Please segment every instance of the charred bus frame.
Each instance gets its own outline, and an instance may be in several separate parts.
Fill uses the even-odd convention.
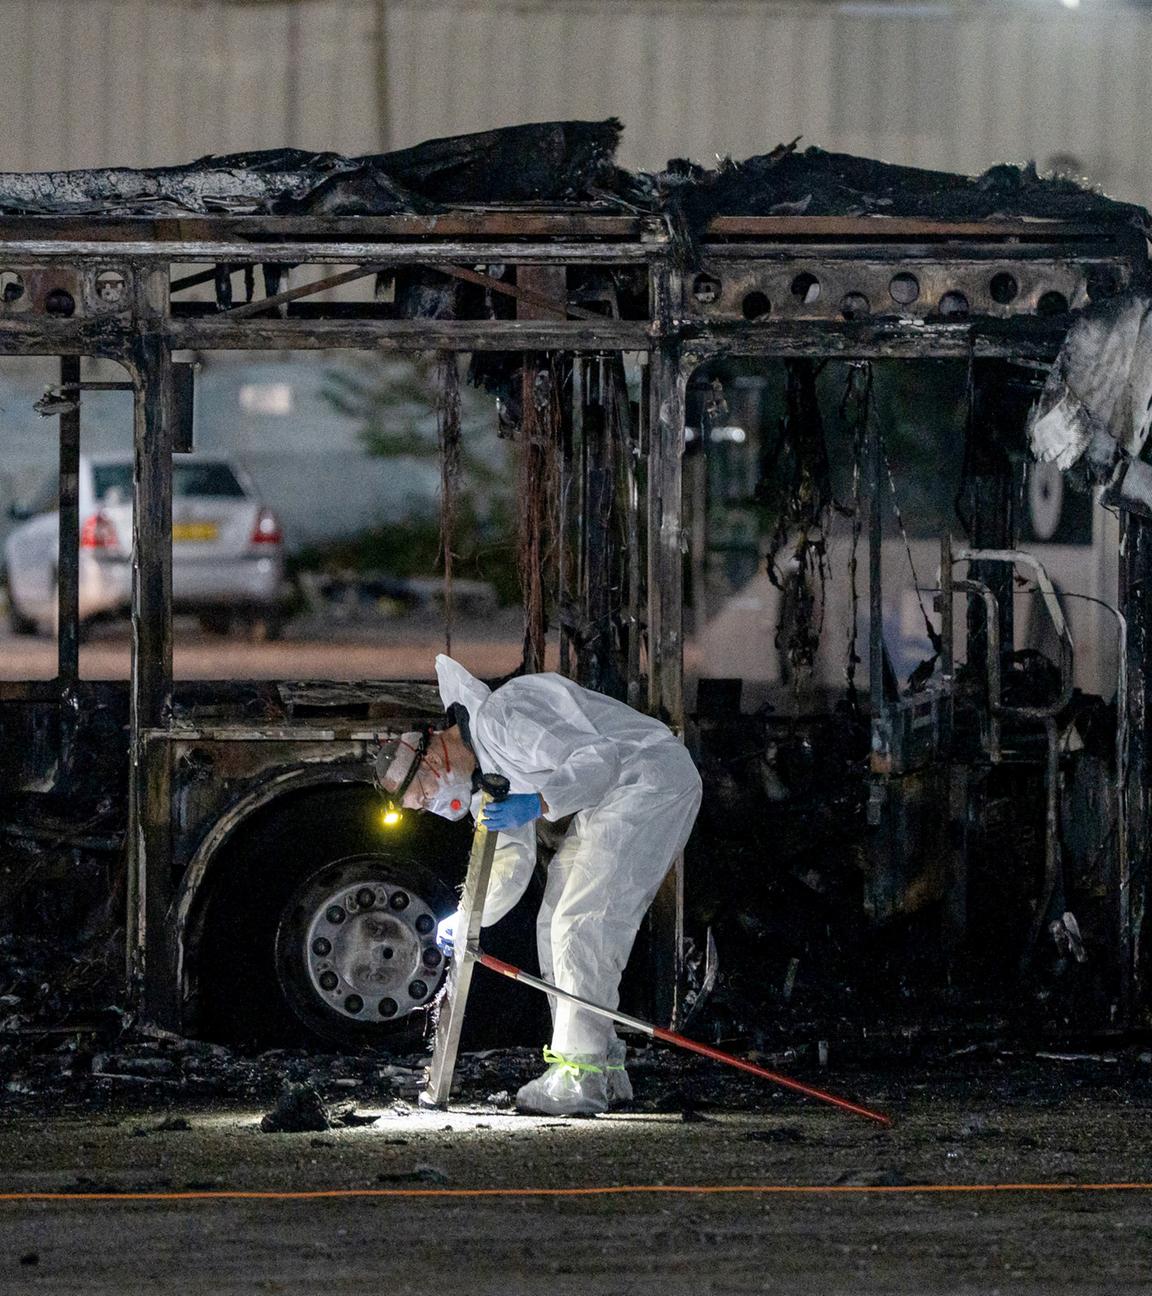
[[[282,754],[299,744],[372,742],[372,726],[190,725],[174,716],[171,587],[171,465],[176,436],[174,351],[349,348],[394,352],[501,352],[574,357],[638,353],[648,361],[639,447],[646,466],[647,498],[630,500],[634,599],[639,599],[640,532],[646,533],[645,596],[635,615],[645,626],[648,666],[645,696],[638,651],[629,656],[629,696],[684,731],[681,476],[687,383],[697,366],[720,357],[895,359],[950,357],[1051,362],[1074,311],[1101,282],[1118,292],[1146,271],[1145,237],[1127,224],[1024,220],[960,223],[875,217],[721,217],[711,220],[695,268],[686,272],[663,219],[572,206],[559,209],[459,209],[436,215],[329,219],[294,217],[0,218],[0,264],[22,291],[0,306],[0,356],[59,356],[62,388],[79,386],[81,356],[113,360],[127,369],[135,395],[130,780],[127,846],[129,975],[145,1020],[170,1029],[184,1028],[182,974],[189,883],[176,865],[173,781],[175,756],[199,741],[274,743]],[[1130,995],[1143,967],[1139,944],[1152,824],[1147,791],[1152,685],[1152,527],[1126,518],[1121,599],[1128,622],[1127,750],[1130,877],[1122,878],[1115,927]],[[60,417],[59,669],[54,681],[0,684],[2,705],[57,708],[61,747],[85,695],[79,675],[77,464],[81,417],[74,409]],[[479,284],[514,302],[513,318],[400,318],[390,307],[317,300],[317,294],[367,276],[408,270],[446,275]],[[659,1012],[674,1020],[682,943],[682,872],[667,882],[656,907]],[[627,318],[588,309],[569,295],[574,268],[592,267],[643,277],[647,307]],[[265,295],[231,308],[187,298],[189,289],[241,270],[268,269]],[[873,617],[872,713],[875,778],[886,778],[882,730],[887,723]],[[1003,501],[993,489],[983,502],[986,537],[1000,535]],[[323,267],[312,281],[278,292],[282,269]],[[994,274],[1008,275],[1016,287],[1006,303],[989,286]],[[912,276],[918,291],[902,301],[894,285],[898,275]],[[1037,317],[1044,293],[1060,295],[1055,316]],[[798,275],[818,280],[820,296],[795,291]],[[98,282],[121,279],[120,295],[100,293]],[[214,833],[201,827],[200,862]]]

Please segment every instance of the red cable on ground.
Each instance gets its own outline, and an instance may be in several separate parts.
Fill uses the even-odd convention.
[[[892,1119],[886,1115],[815,1087],[810,1086],[740,1058],[660,1027],[653,1027],[653,1038],[658,1039],[769,1080],[777,1084],[875,1122],[885,1127],[891,1127]]]
[[[528,985],[552,997],[564,999],[640,1033],[745,1071],[805,1095],[887,1127],[892,1126],[892,1119],[886,1115],[815,1087],[810,1086],[664,1028],[658,1027],[627,1014],[598,1005],[553,985],[479,949],[470,949],[465,956],[474,958],[484,966],[500,974]]]

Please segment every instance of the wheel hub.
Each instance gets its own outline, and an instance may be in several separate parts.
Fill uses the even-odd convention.
[[[305,935],[305,959],[312,988],[329,1008],[351,1019],[368,1022],[399,1018],[427,1004],[436,993],[445,974],[446,961],[436,944],[436,916],[422,898],[406,888],[366,880],[342,886],[319,902]]]

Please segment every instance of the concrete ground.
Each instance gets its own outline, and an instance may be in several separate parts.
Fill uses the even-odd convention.
[[[886,1109],[896,1120],[890,1131],[705,1064],[689,1063],[670,1078],[659,1061],[638,1068],[638,1109],[583,1121],[518,1116],[467,1090],[449,1113],[425,1113],[368,1084],[353,1093],[358,1112],[379,1116],[371,1125],[312,1133],[263,1134],[257,1101],[193,1099],[177,1090],[142,1101],[116,1092],[53,1104],[26,1095],[0,1108],[0,1191],[63,1194],[59,1200],[0,1199],[0,1291],[69,1293],[430,1292],[570,1292],[1086,1293],[1152,1290],[1151,1190],[1086,1187],[1152,1180],[1152,1127],[1147,1118],[1152,1066],[1136,1053],[1086,1061],[1026,1056],[971,1057],[910,1071],[809,1071],[805,1079]],[[130,1198],[133,1193],[317,1192],[351,1191],[351,1196]],[[658,1191],[581,1195],[562,1191],[634,1186]],[[473,1189],[512,1191],[513,1195],[459,1195]]]

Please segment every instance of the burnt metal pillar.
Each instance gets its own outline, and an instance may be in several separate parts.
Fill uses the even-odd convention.
[[[613,591],[618,579],[619,563],[615,531],[616,513],[616,458],[619,421],[613,374],[608,359],[598,356],[582,360],[582,486],[583,514],[579,616],[580,627],[576,679],[585,686],[621,698],[627,690],[615,649],[613,614]]]
[[[627,641],[625,671],[626,702],[634,708],[640,705],[641,683],[640,675],[641,603],[643,580],[640,505],[637,470],[641,449],[639,438],[633,424],[624,363],[621,355],[613,355],[610,360],[615,399],[619,409],[621,489],[626,541],[625,587],[627,600],[625,609]]]
[[[1152,751],[1152,523],[1125,511],[1121,513],[1120,607],[1127,619],[1126,652],[1126,696],[1116,700],[1124,708],[1127,721],[1125,767],[1127,811],[1127,848],[1118,880],[1119,970],[1121,1010],[1125,1023],[1135,1023],[1145,992],[1143,940],[1150,858],[1152,854],[1152,812],[1149,762]]]
[[[942,923],[942,937],[947,951],[952,955],[961,948],[968,934],[968,829],[972,802],[969,767],[964,761],[953,759],[952,700],[955,677],[955,627],[953,541],[950,531],[941,536],[940,559],[940,592],[938,605],[941,621],[940,683],[945,696],[945,710],[941,717],[941,747],[947,758],[948,817],[942,863],[945,871]]]
[[[566,380],[561,402],[561,443],[557,466],[558,532],[556,536],[557,616],[559,631],[559,673],[568,678],[576,678],[573,650],[575,646],[574,621],[578,599],[575,593],[579,548],[572,543],[580,528],[579,484],[574,473],[575,460],[576,388],[579,381],[580,360],[566,355],[562,359]]]
[[[684,721],[683,680],[683,534],[682,467],[688,363],[675,339],[663,336],[650,351],[650,368],[647,502],[648,522],[648,620],[649,710],[682,736]],[[654,272],[654,317],[662,322],[670,321],[674,276],[668,271]]]
[[[1013,549],[1016,537],[1016,496],[1014,468],[1005,443],[1006,434],[996,407],[1003,380],[1003,366],[984,360],[974,364],[971,419],[968,434],[965,495],[970,546],[980,549]],[[1010,565],[973,563],[969,575],[994,591],[999,611],[999,638],[1002,655],[1010,653],[1014,647],[1013,572]],[[979,679],[987,676],[988,631],[986,610],[981,599],[971,599],[968,606],[968,631],[967,660]]]
[[[649,710],[680,736],[684,737],[683,654],[683,584],[682,467],[687,379],[691,365],[669,333],[680,277],[661,267],[653,271],[653,315],[663,333],[650,352],[648,471],[647,485]],[[650,921],[653,957],[654,1010],[658,1020],[678,1024],[683,963],[684,927],[684,864],[681,856],[671,868],[652,906]]]
[[[171,526],[172,520],[173,387],[171,356],[167,340],[158,333],[144,332],[133,345],[133,367],[136,386],[134,416],[134,494],[132,552],[132,658],[130,700],[130,760],[128,942],[129,973],[143,1020],[155,1025],[176,1027],[178,1015],[169,910],[173,892],[170,804],[170,749],[161,732],[169,726],[172,696]]]
[[[882,434],[877,420],[869,420],[867,436],[869,491],[869,681],[871,748],[871,769],[874,776],[884,777],[891,772],[891,742],[885,685],[885,658],[883,584],[883,495],[886,469]],[[870,810],[876,802],[870,799]]]
[[[558,448],[547,443],[537,424],[537,376],[544,371],[551,382],[557,371],[549,354],[524,352],[522,356],[521,394],[522,413],[519,449],[522,461],[520,480],[521,486],[530,481],[540,482],[547,474],[549,458]],[[518,299],[516,305],[517,318],[531,320],[562,320],[566,318],[567,272],[564,266],[519,265],[516,269],[516,286],[534,295],[536,300]],[[525,667],[532,671],[544,671],[548,625],[547,591],[543,586],[546,537],[541,531],[542,520],[530,515],[527,520],[534,552],[531,565],[541,583],[537,597],[530,597],[527,587],[523,592],[525,603]],[[552,392],[548,400],[557,410],[561,409],[566,393]],[[547,416],[543,425],[547,436],[556,431],[563,437],[563,428],[553,429]],[[540,299],[559,303],[556,309],[538,304]],[[522,509],[529,506],[522,500]]]
[[[80,408],[80,357],[73,355],[61,356],[60,379],[63,400],[73,405],[59,415],[59,525],[57,567],[58,631],[57,635],[58,679],[63,693],[76,684],[79,674],[79,466],[81,421]]]

